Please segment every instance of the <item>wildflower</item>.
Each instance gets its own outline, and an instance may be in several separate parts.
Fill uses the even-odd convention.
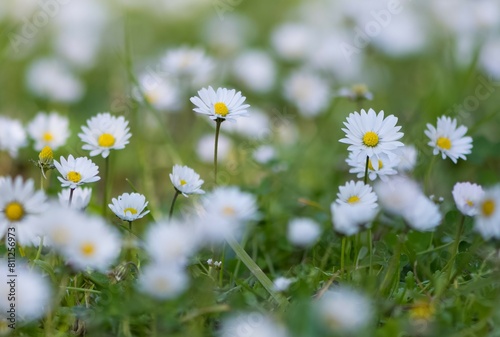
[[[338,92],[338,96],[341,97],[345,97],[351,100],[352,101],[359,102],[365,100],[372,100],[373,98],[373,94],[369,91],[367,86],[364,84],[357,84],[353,85],[349,88],[341,88]]]
[[[82,131],[84,132],[77,134],[85,144],[81,147],[85,150],[90,150],[90,156],[95,156],[101,154],[103,158],[108,157],[110,150],[114,149],[115,150],[124,149],[129,142],[131,135],[129,132],[128,121],[122,116],[117,117],[113,116],[109,113],[100,113],[86,121],[88,126],[82,126]]]
[[[232,316],[226,319],[222,322],[222,328],[218,335],[221,337],[227,337],[231,336],[238,337],[288,337],[289,334],[285,327],[275,322],[275,321],[261,313],[255,312],[250,313],[240,313]]]
[[[374,219],[378,212],[378,208],[374,208],[369,204],[355,204],[333,202],[331,205],[332,222],[335,231],[348,236],[358,233],[363,227],[367,227]]]
[[[269,92],[274,85],[276,78],[276,67],[273,60],[267,52],[258,50],[254,50],[250,51],[247,51],[236,58],[232,68],[236,78],[251,90],[261,93]]]
[[[362,109],[360,114],[357,112],[351,113],[344,124],[347,127],[342,129],[346,134],[346,138],[340,139],[340,142],[349,144],[348,150],[354,153],[355,158],[359,160],[363,158],[369,157],[375,170],[378,170],[378,160],[381,154],[386,154],[391,160],[396,156],[394,150],[405,145],[397,140],[403,137],[403,133],[398,131],[402,128],[396,125],[398,120],[395,116],[391,115],[384,118],[384,112],[380,111],[377,115],[372,108],[367,112]]]
[[[67,161],[64,157],[60,156],[60,162],[54,160],[54,165],[62,177],[58,177],[63,187],[67,187],[74,189],[82,184],[94,182],[100,180],[100,177],[96,175],[99,173],[98,168],[91,160],[86,157],[79,157],[75,159],[72,155],[69,155]]]
[[[197,107],[193,109],[196,112],[207,115],[214,120],[226,120],[233,121],[242,116],[246,116],[247,112],[246,109],[250,106],[243,103],[247,97],[241,96],[241,92],[237,92],[233,89],[229,90],[225,88],[218,88],[216,92],[210,85],[208,88],[203,88],[198,91],[198,96],[191,97],[191,102]]]
[[[204,182],[196,172],[192,169],[186,166],[174,165],[172,171],[173,172],[169,175],[172,183],[177,191],[186,197],[190,194],[202,194],[206,193],[200,188]]]
[[[321,233],[320,225],[314,221],[310,219],[306,218],[295,218],[289,222],[288,226],[287,237],[290,242],[295,245],[305,247],[310,246],[315,243]]]
[[[317,36],[314,33],[310,26],[303,24],[287,23],[279,26],[272,32],[271,39],[271,44],[278,54],[281,57],[286,60],[300,60],[306,58],[310,50],[314,49]]]
[[[468,182],[461,183],[456,183],[452,191],[453,198],[457,207],[462,214],[469,216],[475,216],[478,212],[478,202],[480,201],[484,194],[482,187],[476,184],[472,184]]]
[[[70,207],[77,210],[83,210],[89,205],[92,193],[92,189],[88,188],[76,187],[73,192],[72,198],[72,202]],[[68,206],[68,203],[72,189],[68,188],[60,191],[58,194],[59,201],[62,206]]]
[[[410,171],[413,170],[416,164],[418,154],[416,149],[415,146],[411,145],[404,145],[403,147],[398,149],[397,153],[399,156],[399,160],[396,169],[400,172]]]
[[[27,145],[27,140],[26,133],[20,121],[6,117],[0,116],[0,151],[3,150],[7,151],[11,157],[16,158],[18,154],[19,149]]]
[[[69,129],[69,121],[67,117],[60,116],[55,111],[48,114],[44,112],[40,112],[35,117],[27,126],[27,130],[30,136],[35,142],[34,147],[38,152],[48,145],[53,151],[64,145],[70,134]]]
[[[305,117],[312,117],[324,112],[330,102],[330,89],[328,83],[316,74],[306,70],[300,70],[291,74],[284,82],[284,97],[290,102],[296,105],[300,114]]]
[[[428,198],[422,194],[412,201],[412,205],[408,207],[403,214],[403,217],[409,226],[414,229],[420,231],[430,231],[440,224],[442,217],[438,206]]]
[[[500,240],[500,185],[497,185],[484,191],[484,193],[477,206],[478,213],[475,217],[475,230],[480,233],[485,240],[492,239]]]
[[[271,145],[261,145],[255,149],[252,155],[253,159],[257,162],[261,164],[266,164],[270,162],[276,158],[276,149]]]
[[[112,204],[108,205],[110,209],[114,212],[116,216],[125,221],[131,222],[141,218],[150,212],[149,210],[144,211],[148,204],[144,195],[137,193],[124,193],[117,198],[112,198]]]
[[[44,236],[44,245],[50,246],[55,248],[61,252],[64,249],[75,242],[75,236],[79,235],[80,231],[86,228],[88,219],[88,217],[85,213],[81,212],[72,206],[71,208],[66,207],[68,203],[67,197],[66,199],[60,203],[63,203],[65,207],[61,207],[61,205],[55,202],[50,202],[47,210],[38,220],[38,225]],[[75,192],[79,190],[81,188],[77,188]]]
[[[282,292],[288,290],[289,286],[296,280],[284,277],[277,277],[273,282],[273,288],[275,291]]]
[[[37,242],[36,238],[40,235],[40,231],[36,223],[37,219],[43,212],[46,208],[46,197],[43,191],[35,191],[33,179],[23,180],[22,176],[18,176],[14,179],[7,177],[0,182],[0,237],[6,236],[8,228],[15,228],[15,235],[17,243],[24,245],[29,245]]]
[[[392,160],[387,155],[381,154],[378,160],[378,169],[375,169],[371,159],[368,160],[368,175],[369,179],[373,181],[378,177],[382,180],[386,180],[386,176],[398,174],[395,168],[399,162],[399,158],[393,158]],[[346,161],[351,168],[349,170],[350,173],[355,173],[357,176],[357,178],[363,178],[365,173],[366,165],[366,158],[360,158],[356,157],[354,153],[351,152],[346,160]]]
[[[181,93],[177,85],[170,79],[162,77],[147,72],[139,75],[139,87],[134,89],[134,96],[140,101],[144,100],[144,99],[156,109],[171,112],[177,112],[183,106],[178,102],[181,102]]]
[[[367,185],[360,181],[356,182],[352,181],[348,181],[344,186],[339,186],[339,193],[337,193],[337,198],[336,202],[340,204],[348,204],[365,205],[371,208],[377,208],[377,195],[372,191],[372,187],[369,185]]]
[[[148,265],[142,269],[142,272],[139,279],[139,284],[141,291],[151,296],[160,300],[164,300],[174,298],[178,296],[185,291],[188,285],[189,281],[185,271],[178,266],[158,264],[157,263]]]
[[[471,154],[472,144],[472,138],[468,136],[464,137],[467,131],[466,127],[462,125],[457,128],[457,120],[444,116],[443,116],[437,119],[437,128],[430,124],[427,124],[427,130],[425,130],[425,134],[429,137],[430,141],[427,145],[433,147],[433,154],[436,155],[441,153],[443,159],[448,157],[456,164],[459,158],[466,160],[465,154]]]
[[[55,167],[53,163],[53,153],[52,149],[48,146],[44,146],[40,152],[38,158],[39,156],[39,160],[34,164],[41,169],[42,174],[46,179],[45,172],[47,171],[55,168]]]
[[[164,72],[181,80],[187,80],[191,86],[199,86],[204,85],[209,82],[213,75],[213,71],[215,68],[215,63],[213,59],[207,56],[204,50],[200,48],[180,47],[179,48],[171,49],[167,51],[161,60],[161,67]]]

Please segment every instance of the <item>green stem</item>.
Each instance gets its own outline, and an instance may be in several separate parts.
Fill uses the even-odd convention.
[[[433,155],[433,157],[429,166],[428,170],[426,174],[424,187],[426,188],[428,195],[429,193],[431,176],[432,174],[433,167],[435,163],[437,155]]]
[[[373,251],[372,232],[372,228],[368,229],[368,240],[369,258],[369,275],[370,277],[372,273],[373,257]]]
[[[447,279],[451,284],[451,279],[454,262],[458,254],[460,241],[464,227],[465,219],[465,215],[462,215],[459,226],[458,226],[456,235],[454,243],[452,250],[452,255],[445,268],[447,268]]]
[[[247,267],[262,285],[279,305],[279,306],[284,308],[288,305],[288,301],[282,294],[276,293],[273,289],[273,283],[265,274],[261,269],[248,254],[240,244],[236,240],[233,236],[227,234],[226,240],[230,247],[231,247],[238,257]]]
[[[342,277],[344,273],[345,263],[345,254],[346,242],[347,238],[345,235],[342,239],[341,248],[341,275]]]
[[[174,207],[176,200],[179,194],[180,194],[178,190],[176,188],[175,193],[175,194],[172,201],[169,213],[169,221],[172,218]]]
[[[75,188],[71,188],[70,190],[70,194],[68,203],[68,207],[72,207],[71,206],[73,195]]]
[[[393,283],[394,277],[399,276],[399,268],[401,252],[406,238],[405,234],[402,234],[398,239],[397,245],[394,250],[388,266],[383,280],[379,290],[382,295],[386,295],[391,289]]]
[[[105,159],[105,172],[104,189],[103,193],[102,210],[102,214],[104,218],[106,215],[107,209],[108,195],[109,179],[109,175],[110,167],[109,169],[110,163],[110,155],[108,155]]]
[[[369,162],[369,158],[367,155],[365,167],[364,180],[364,184],[367,184],[368,178],[368,172]]]
[[[218,142],[220,130],[221,125],[224,120],[220,118],[217,118],[216,121],[215,143],[214,148],[214,181],[216,186],[217,184],[217,174],[218,156]]]

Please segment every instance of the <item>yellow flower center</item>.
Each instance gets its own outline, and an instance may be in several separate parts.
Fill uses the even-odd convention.
[[[124,213],[127,214],[125,213],[130,212],[132,214],[137,214],[137,210],[134,208],[129,207],[129,208],[124,209]]]
[[[89,257],[95,254],[95,245],[91,242],[86,242],[81,245],[81,252],[84,256]]]
[[[369,147],[375,147],[379,143],[379,139],[378,134],[372,131],[367,131],[363,137],[363,144]]]
[[[22,205],[18,202],[14,201],[15,202],[11,202],[6,206],[5,210],[5,214],[8,220],[13,221],[18,221],[22,219],[24,215],[24,210]]]
[[[45,142],[49,142],[53,140],[53,138],[54,138],[52,133],[50,132],[45,132],[42,137]]]
[[[171,287],[170,283],[166,280],[161,278],[157,278],[153,283],[153,287],[156,291],[160,293],[167,292]]]
[[[115,137],[112,135],[108,133],[104,133],[100,135],[98,139],[98,145],[102,147],[110,147],[114,145],[115,143]]]
[[[449,150],[450,150],[452,145],[450,139],[446,137],[439,137],[436,142],[436,145],[442,149]]]
[[[225,206],[227,207],[224,207],[222,211],[224,215],[229,216],[233,216],[236,212],[234,208],[230,206]]]
[[[493,214],[495,210],[495,205],[496,207],[494,200],[488,199],[490,200],[483,201],[481,209],[482,209],[482,213],[485,217],[489,217]]]
[[[183,179],[180,180],[180,185],[183,186],[187,184],[187,182]]]
[[[153,104],[159,100],[160,96],[158,92],[156,91],[149,91],[145,93],[144,94],[145,98],[147,102]]]
[[[474,203],[472,201],[468,200],[466,202],[468,206],[473,207],[474,205]]]
[[[433,304],[431,303],[422,302],[418,302],[414,304],[414,305],[410,310],[410,317],[415,320],[428,320],[432,318],[432,317],[435,313],[435,308]]]
[[[44,146],[39,154],[39,160],[44,163],[51,163],[53,159],[53,153],[52,149],[48,146]]]
[[[222,102],[218,102],[214,104],[214,106],[215,114],[225,117],[229,112],[228,108],[226,104]]]
[[[349,198],[347,201],[349,204],[353,204],[359,202],[360,200],[360,198],[358,196],[354,195],[350,197]]]
[[[368,163],[368,168],[373,171],[375,170],[372,164],[371,160],[369,160]],[[381,160],[378,160],[379,170],[383,168],[383,164]]]
[[[81,181],[81,174],[75,171],[69,171],[66,178],[70,181],[74,183],[77,183]]]

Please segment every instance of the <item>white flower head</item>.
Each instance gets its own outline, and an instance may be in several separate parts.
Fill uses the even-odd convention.
[[[428,145],[432,147],[434,156],[441,153],[443,159],[448,157],[456,164],[459,158],[466,160],[466,155],[471,153],[472,145],[472,138],[465,135],[468,128],[462,125],[457,128],[457,120],[444,116],[443,116],[437,119],[437,128],[430,124],[427,124],[427,130],[424,131],[430,140]]]
[[[5,259],[0,259],[0,309],[2,312],[2,316],[10,316],[9,310],[12,310],[12,303],[15,303],[15,318],[20,321],[26,321],[35,320],[43,316],[49,309],[52,297],[51,287],[47,278],[41,275],[36,269],[32,269],[20,261],[16,263],[15,273],[17,276],[13,281],[8,266],[11,263]],[[9,300],[13,289],[11,288],[15,288],[15,301]]]
[[[325,111],[328,106],[331,97],[329,85],[326,81],[311,71],[302,69],[293,73],[284,81],[284,96],[288,101],[297,106],[299,114],[305,117],[314,117]]]
[[[225,319],[222,323],[222,329],[219,331],[218,336],[223,337],[288,337],[289,335],[285,327],[277,323],[272,319],[262,313],[254,312],[249,313],[240,313]]]
[[[405,145],[397,140],[403,137],[403,133],[398,131],[402,128],[396,125],[398,120],[394,115],[390,115],[384,118],[384,112],[380,111],[377,115],[372,108],[367,112],[362,109],[361,113],[355,112],[350,114],[347,118],[347,122],[343,122],[346,127],[341,129],[346,133],[346,138],[340,139],[340,142],[349,144],[348,150],[353,152],[359,159],[368,157],[372,160],[372,164],[375,169],[378,169],[378,160],[381,154],[385,154],[392,159],[397,155],[394,152],[397,148]]]
[[[472,184],[468,182],[460,182],[455,184],[452,193],[455,203],[459,211],[463,214],[469,216],[473,216],[478,214],[478,203],[482,198],[484,194],[482,187],[476,184]]]
[[[207,115],[214,120],[219,119],[233,121],[242,116],[246,116],[249,105],[243,103],[246,99],[246,97],[242,96],[240,91],[236,92],[235,89],[218,88],[216,92],[210,85],[208,88],[203,88],[198,91],[198,96],[191,97],[191,102],[197,107],[192,110],[198,113]]]
[[[394,175],[398,173],[395,168],[399,162],[399,158],[396,157],[391,159],[390,157],[384,154],[381,154],[378,159],[378,167],[379,168],[375,169],[371,159],[368,159],[368,176],[371,181],[375,180],[379,176],[381,180],[385,181],[389,175]],[[366,163],[366,158],[358,157],[353,153],[351,152],[346,160],[347,164],[352,167],[349,170],[350,173],[355,173],[357,176],[357,178],[363,178],[365,173]]]
[[[403,176],[394,176],[384,182],[378,182],[374,184],[374,189],[378,197],[378,200],[382,208],[395,215],[401,215],[405,214],[407,209],[411,207],[413,203],[422,193],[418,184],[414,181]]]
[[[148,204],[144,195],[137,193],[124,193],[117,198],[112,198],[112,204],[108,204],[108,207],[113,211],[116,216],[125,221],[131,222],[141,218],[150,212],[149,210],[144,210]]]
[[[255,149],[252,155],[253,159],[257,162],[261,164],[266,164],[270,162],[275,159],[277,155],[275,147],[271,145],[261,145]]]
[[[339,233],[349,236],[356,234],[364,227],[368,227],[378,213],[378,208],[374,208],[369,204],[355,204],[333,202],[331,205],[332,221],[334,230]]]
[[[162,70],[166,73],[179,79],[188,80],[190,85],[195,86],[199,86],[204,85],[209,82],[213,75],[213,72],[215,68],[215,62],[211,57],[207,56],[204,50],[200,48],[180,47],[175,49],[171,49],[167,51],[161,61]]]
[[[174,165],[172,171],[170,175],[170,179],[175,189],[181,193],[186,197],[190,194],[202,194],[206,193],[200,188],[204,182],[200,177],[193,169],[186,166]]]
[[[63,246],[62,252],[68,263],[77,270],[81,270],[94,269],[105,273],[112,263],[118,258],[121,248],[121,239],[119,234],[114,228],[110,226],[100,217],[88,216],[87,217],[85,226],[79,226],[74,228],[74,232],[71,236],[71,240],[68,244]]]
[[[417,162],[417,158],[418,154],[417,149],[412,145],[404,145],[404,147],[398,149],[397,153],[399,154],[399,160],[396,169],[400,172],[404,172],[413,170]]]
[[[358,292],[348,288],[340,287],[326,292],[317,303],[317,309],[318,313],[327,327],[333,331],[342,332],[355,332],[361,330],[371,323],[373,316],[373,308],[371,302],[363,295]]]
[[[20,175],[15,178],[7,177],[0,182],[0,238],[5,237],[7,243],[7,230],[11,227],[15,228],[15,237],[18,244],[25,245],[30,245],[37,242],[36,238],[40,235],[40,230],[37,224],[37,219],[47,207],[46,201],[46,197],[43,191],[35,191],[33,179],[24,180]]]
[[[77,210],[83,210],[89,205],[92,194],[92,189],[88,188],[76,187],[73,191],[72,201],[70,207]],[[58,194],[59,201],[61,205],[66,207],[68,206],[71,190],[72,189],[68,188],[60,191]]]
[[[95,156],[101,154],[103,158],[107,158],[111,150],[115,150],[124,149],[129,142],[131,135],[129,132],[128,121],[122,116],[117,117],[113,116],[109,113],[100,113],[86,121],[88,126],[82,126],[82,131],[84,132],[77,134],[85,144],[81,148],[85,150],[90,150],[90,156]]]
[[[91,160],[86,157],[81,157],[75,158],[71,155],[69,155],[67,160],[61,156],[60,158],[60,162],[54,160],[54,165],[61,175],[58,179],[61,183],[63,187],[67,187],[74,189],[82,184],[94,182],[100,180],[100,177],[96,175],[99,173],[98,167]]]
[[[411,206],[406,208],[405,212],[403,213],[403,217],[408,225],[415,230],[420,231],[432,231],[437,226],[441,223],[442,217],[438,206],[428,198],[425,195],[421,194],[414,200],[412,202]]]
[[[271,39],[271,44],[281,58],[288,60],[300,60],[306,58],[311,49],[313,50],[317,41],[313,30],[308,24],[286,23],[279,26],[272,32]]]
[[[305,247],[310,246],[316,242],[318,238],[321,233],[321,229],[318,223],[311,219],[305,218],[296,218],[291,220],[288,224],[287,237],[289,241],[293,244],[298,246]]]
[[[26,132],[20,121],[6,117],[0,116],[0,151],[4,150],[8,152],[11,157],[16,158],[18,154],[19,149],[27,145],[27,137]]]
[[[337,194],[337,198],[336,202],[340,204],[350,204],[365,205],[373,208],[377,208],[377,195],[373,191],[371,186],[363,183],[362,181],[349,181],[344,185],[339,187],[339,191]]]
[[[144,99],[156,109],[161,111],[176,112],[182,107],[181,92],[176,82],[169,78],[161,77],[155,73],[145,72],[139,76],[139,85],[133,92],[136,98],[141,101]]]
[[[63,208],[59,203],[54,202],[50,203],[48,209],[43,215],[39,217],[37,224],[40,228],[41,232],[44,236],[43,244],[46,246],[50,246],[60,251],[61,251],[66,247],[74,243],[76,235],[79,235],[79,233],[82,228],[86,228],[88,218],[86,214],[75,208],[68,208],[68,199],[65,199]]]
[[[55,112],[48,114],[44,112],[39,112],[32,121],[28,124],[27,129],[30,136],[35,142],[34,146],[35,150],[40,151],[43,147],[48,146],[53,150],[55,150],[65,144],[70,134],[69,127],[69,121],[67,117],[61,116]]]
[[[188,277],[183,269],[176,265],[150,264],[142,269],[142,272],[139,279],[139,286],[141,291],[159,300],[163,300],[175,298],[185,291],[189,283]]]
[[[485,240],[492,239],[500,240],[500,185],[495,185],[493,188],[486,189],[478,204],[478,213],[475,217],[475,229]]]
[[[277,277],[273,282],[273,288],[275,291],[282,292],[286,291],[289,287],[295,280],[290,278],[282,277]]]
[[[251,50],[244,53],[236,58],[233,65],[233,72],[236,78],[240,81],[247,87],[255,92],[264,93],[270,91],[274,85],[276,77],[276,68],[273,60],[267,52],[258,50]]]

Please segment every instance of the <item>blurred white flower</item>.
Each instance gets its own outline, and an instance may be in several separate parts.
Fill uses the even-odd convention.
[[[472,138],[465,135],[468,128],[462,125],[457,128],[457,120],[446,116],[438,117],[437,124],[437,128],[430,124],[427,124],[427,130],[424,132],[431,141],[427,144],[433,148],[433,154],[437,156],[440,152],[443,160],[448,157],[456,164],[459,158],[466,160],[465,154],[471,154],[472,144]]]
[[[113,211],[116,216],[125,221],[131,222],[141,218],[150,212],[149,210],[145,210],[148,204],[144,195],[137,193],[124,193],[117,198],[112,198],[112,204],[108,204],[108,207]]]
[[[286,23],[279,26],[272,32],[271,39],[271,44],[279,56],[286,60],[295,61],[304,59],[310,51],[314,49],[316,36],[313,31],[308,25],[299,23]]]
[[[116,117],[111,115],[110,113],[100,113],[86,121],[88,126],[82,126],[82,131],[84,132],[77,134],[85,144],[81,148],[85,150],[90,150],[90,156],[95,156],[101,154],[103,158],[107,158],[111,150],[117,150],[124,149],[129,142],[131,135],[129,131],[128,123],[123,116]]]
[[[287,290],[288,290],[289,286],[296,280],[290,278],[282,277],[277,277],[273,282],[273,289],[278,292],[283,292]]]
[[[174,112],[178,112],[182,106],[181,92],[178,86],[170,79],[162,77],[160,75],[148,72],[145,72],[139,75],[139,87],[135,89],[134,94],[135,98],[141,101],[144,99],[156,109],[161,111]]]
[[[356,84],[349,87],[344,87],[339,90],[337,94],[338,97],[345,97],[353,101],[372,100],[373,98],[373,94],[369,91],[367,86],[363,84]]]
[[[59,60],[53,59],[39,59],[29,66],[27,73],[27,85],[32,93],[40,97],[53,101],[65,103],[73,103],[80,100],[84,93],[84,88],[83,84],[70,70],[64,63]]]
[[[296,218],[291,220],[288,224],[287,231],[287,237],[290,242],[294,245],[303,247],[307,247],[312,245],[316,242],[318,238],[321,233],[321,229],[318,223],[311,219],[305,218]]]
[[[164,300],[174,298],[178,296],[187,289],[189,282],[188,276],[187,276],[185,271],[178,266],[172,265],[166,265],[154,263],[143,268],[138,281],[139,285],[141,291],[159,300]]]
[[[217,335],[221,337],[288,337],[289,334],[284,326],[278,324],[268,317],[261,313],[255,312],[250,313],[239,313],[223,320],[222,324],[222,328]]]
[[[224,56],[233,54],[247,46],[252,35],[255,35],[256,30],[255,23],[246,15],[239,14],[235,11],[230,12],[228,11],[224,13],[223,21],[219,15],[215,15],[206,22],[206,24],[201,26],[201,30],[202,40],[206,42],[211,48],[211,50],[216,50],[218,54]]]
[[[170,76],[174,76],[181,80],[187,80],[192,87],[203,86],[210,82],[213,75],[215,64],[212,58],[208,57],[203,49],[199,48],[192,48],[184,46],[175,49],[171,49],[167,51],[161,61],[162,69]]]
[[[169,174],[172,183],[175,189],[181,193],[186,197],[190,194],[202,194],[206,193],[200,188],[204,182],[200,177],[193,169],[186,166],[174,165],[171,174]]]
[[[299,114],[305,117],[313,117],[323,112],[327,108],[331,98],[330,89],[328,83],[320,77],[305,69],[293,72],[290,76],[285,79],[284,84],[284,96],[288,101],[297,106]]]
[[[496,36],[495,38],[490,38],[483,44],[479,59],[479,63],[486,73],[491,75],[496,79],[500,79],[500,66],[498,60],[500,57],[500,37]]]
[[[264,138],[268,136],[272,130],[270,128],[270,120],[266,113],[259,109],[252,107],[248,109],[250,118],[246,118],[238,119],[233,123],[226,123],[222,130],[225,132],[235,133],[241,136],[251,139],[259,140]],[[215,126],[212,122],[211,124]]]
[[[68,187],[73,189],[85,183],[91,183],[100,180],[98,167],[89,159],[86,157],[81,157],[75,158],[71,155],[69,155],[67,160],[61,156],[60,161],[54,160],[54,165],[60,174],[61,176],[57,178],[61,183],[62,187]]]
[[[249,89],[259,93],[264,93],[270,91],[274,86],[276,78],[276,67],[273,60],[269,54],[264,51],[256,50],[251,50],[245,52],[237,57],[234,61],[232,70],[237,80],[243,83]]]
[[[216,92],[210,85],[208,88],[203,88],[198,91],[198,96],[191,97],[190,101],[197,107],[192,110],[198,113],[208,115],[210,119],[214,120],[219,119],[234,121],[240,117],[248,115],[246,109],[250,106],[247,104],[243,104],[247,97],[241,95],[241,92],[234,89],[218,88]]]
[[[11,157],[16,158],[18,154],[19,149],[27,145],[27,137],[26,132],[19,120],[17,120],[2,116],[0,116],[0,149],[8,152]]]
[[[374,314],[372,305],[369,299],[360,293],[351,289],[343,287],[340,287],[326,292],[317,303],[316,310],[326,326],[335,332],[350,333],[354,333],[364,329],[372,322]]]
[[[89,205],[92,194],[92,189],[88,188],[76,187],[73,191],[72,201],[70,207],[76,210],[83,210]],[[59,202],[62,206],[67,207],[68,205],[71,191],[70,187],[62,190],[58,193]]]
[[[473,216],[478,214],[478,205],[484,194],[484,192],[481,186],[476,184],[472,184],[469,182],[457,182],[454,186],[452,193],[455,203],[459,211],[463,214],[469,216]]]
[[[371,181],[375,180],[378,176],[382,180],[386,180],[388,175],[394,175],[398,173],[395,168],[399,162],[399,158],[398,157],[391,159],[384,154],[380,154],[378,161],[378,169],[375,169],[370,158],[368,161],[368,176]],[[351,167],[348,172],[357,174],[357,178],[363,178],[365,173],[366,165],[366,158],[359,158],[355,156],[355,154],[351,152],[346,160],[347,164]]]
[[[477,205],[478,213],[475,217],[474,228],[485,240],[493,239],[500,240],[500,184],[485,190],[483,195]]]
[[[377,195],[373,191],[371,186],[363,183],[362,181],[349,181],[344,185],[339,187],[339,191],[337,194],[337,198],[336,202],[340,204],[361,205],[365,205],[371,208],[377,208]]]
[[[333,227],[336,232],[349,236],[358,233],[363,227],[369,227],[370,224],[374,219],[378,212],[378,208],[374,208],[368,204],[354,204],[333,202],[331,205],[331,210]]]
[[[428,198],[422,194],[412,201],[412,205],[405,210],[403,217],[410,227],[416,230],[421,231],[432,231],[437,226],[441,223],[442,217],[438,206]]]
[[[399,161],[396,168],[398,172],[405,172],[413,170],[416,164],[417,160],[418,153],[416,148],[412,145],[404,145],[403,147],[399,148],[398,147],[397,154],[399,154]]]
[[[271,161],[276,158],[276,149],[271,145],[262,145],[257,148],[253,152],[252,156],[258,163],[263,164],[269,163]]]
[[[201,161],[208,163],[213,163],[214,157],[214,149],[215,139],[213,134],[208,134],[201,137],[198,142],[196,150],[197,154]],[[230,139],[222,134],[220,133],[218,143],[218,161],[222,161],[226,160],[232,147],[232,143]]]
[[[45,146],[49,146],[52,150],[56,150],[65,144],[70,134],[69,127],[69,120],[67,117],[61,116],[55,112],[48,114],[44,112],[39,112],[27,126],[27,130],[31,138],[35,141],[34,148],[35,150],[40,151]]]

